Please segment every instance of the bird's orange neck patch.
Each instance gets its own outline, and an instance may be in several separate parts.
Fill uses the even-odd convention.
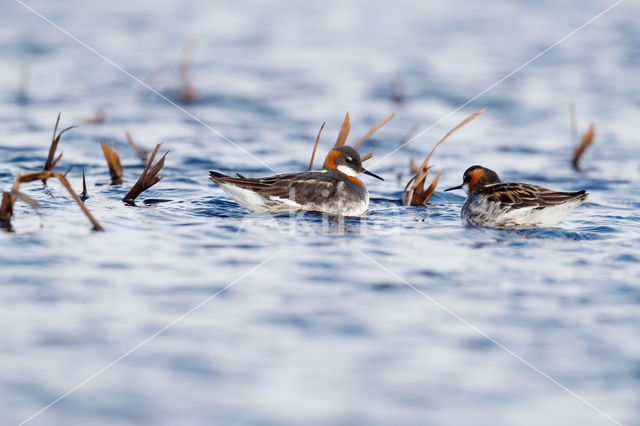
[[[350,176],[344,173],[338,169],[335,163],[336,158],[341,154],[338,150],[331,150],[327,156],[324,163],[324,167],[330,169],[334,170],[340,173],[352,182],[361,187],[365,185],[358,178],[354,176]]]
[[[339,156],[339,151],[335,150],[331,150],[327,156],[324,163],[324,167],[332,169],[337,171],[337,167],[335,163],[335,159]]]
[[[479,179],[482,177],[483,173],[482,169],[473,169],[469,174],[469,175],[471,179],[468,185],[469,190],[469,194],[473,189],[473,188]]]
[[[364,183],[356,177],[353,176],[349,176],[341,172],[345,177],[346,175],[347,179],[359,186],[362,187],[364,186]]]

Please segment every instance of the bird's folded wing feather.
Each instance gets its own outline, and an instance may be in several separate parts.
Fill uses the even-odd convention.
[[[215,182],[232,184],[242,188],[251,190],[261,195],[271,197],[275,197],[283,199],[290,199],[297,202],[304,202],[321,198],[329,198],[336,193],[336,182],[331,180],[325,173],[312,172],[298,173],[284,174],[261,178],[238,178],[222,175],[209,174]]]
[[[297,175],[297,173],[276,175],[263,178],[252,178],[240,177],[236,178],[223,175],[215,175],[210,173],[211,179],[219,183],[225,183],[234,185],[240,188],[248,189],[260,194],[267,196],[273,196],[281,198],[288,198],[288,189],[292,181]]]
[[[499,183],[485,186],[481,191],[481,195],[485,196],[492,201],[499,202],[505,207],[515,209],[529,207],[542,207],[562,204],[572,200],[581,199],[586,197],[586,191],[572,192],[562,192],[550,190],[536,185],[517,183]]]

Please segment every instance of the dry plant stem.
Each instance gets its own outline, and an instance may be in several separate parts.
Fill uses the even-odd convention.
[[[62,157],[62,153],[60,154],[54,160],[55,153],[61,137],[64,133],[76,126],[71,126],[63,130],[58,134],[57,131],[61,115],[60,113],[59,113],[55,124],[51,143],[47,159],[44,166],[43,171],[51,171],[59,161]],[[46,183],[46,179],[43,179],[43,183]]]
[[[100,124],[104,122],[106,118],[106,114],[103,110],[99,109],[99,111],[98,109],[94,115],[94,116],[88,118],[84,120],[85,123],[95,125]]]
[[[314,158],[316,153],[317,148],[321,133],[326,123],[326,120],[321,126],[317,135],[314,145],[309,165],[308,170],[312,170]]]
[[[92,224],[95,231],[104,231],[104,230],[94,217],[91,214],[73,190],[65,177],[59,173],[56,172],[52,172],[54,177],[56,177],[67,190],[76,203],[87,217]]]
[[[417,206],[418,204],[417,199],[411,198],[411,203],[407,198],[407,191],[411,185],[411,190],[415,193],[422,190],[424,187],[424,182],[431,169],[431,166],[427,166],[426,171],[425,169],[423,174],[421,171],[416,171],[416,174],[407,183],[402,191],[402,204],[409,206]]]
[[[439,145],[443,143],[447,138],[458,130],[462,127],[467,124],[486,111],[486,109],[483,109],[471,115],[464,120],[446,134],[434,147],[422,164],[420,168],[425,170],[431,157]]]
[[[88,198],[88,194],[86,184],[84,168],[83,167],[82,174],[82,178],[83,190],[80,197],[83,201],[87,199]]]
[[[350,120],[349,113],[347,112],[335,144],[336,147],[344,146],[350,130]]]
[[[195,44],[191,41],[186,43],[183,52],[182,58],[179,64],[179,70],[181,82],[181,96],[184,103],[192,103],[196,98],[196,91],[191,81],[190,72]]]
[[[361,138],[352,146],[356,148],[363,142],[367,139],[381,127],[396,115],[393,113],[389,115],[384,119],[378,123],[372,128]]]
[[[575,150],[574,155],[572,162],[573,167],[580,172],[581,169],[579,165],[580,160],[587,148],[592,144],[595,134],[595,126],[592,122],[587,132],[583,135],[581,143],[577,146]]]
[[[101,145],[103,153],[109,168],[110,175],[112,180],[112,185],[117,185],[121,184],[122,172],[122,166],[117,153],[114,149],[105,144],[106,143],[101,142]]]
[[[348,112],[345,117],[335,144],[334,147],[344,146],[348,137],[350,130],[350,117]],[[391,119],[396,115],[392,113],[373,127],[353,145],[353,149],[357,147]],[[313,161],[321,131],[325,124],[324,122],[316,139],[310,164],[308,170],[312,170]],[[371,152],[365,155],[361,159],[362,162],[369,160],[373,155],[373,150]]]
[[[141,150],[137,145],[129,132],[127,130],[126,135],[127,139],[130,144],[134,150],[136,154],[142,161],[146,163],[148,160],[148,152],[145,150]]]
[[[441,170],[436,177],[434,179],[427,189],[421,196],[419,201],[420,205],[426,205],[428,202],[433,193],[442,174]]]
[[[435,188],[435,185],[431,191],[427,196],[423,193],[423,191],[429,168],[429,160],[439,145],[440,145],[451,135],[465,125],[486,111],[486,109],[482,109],[468,117],[447,133],[434,147],[418,169],[414,177],[406,185],[402,195],[403,204],[408,205],[425,205]],[[407,189],[412,181],[413,183],[407,197],[405,194]],[[437,183],[438,176],[434,181]],[[427,193],[429,190],[430,186],[427,190]]]
[[[10,192],[2,191],[2,200],[0,206],[0,222],[8,222],[12,216],[13,210],[13,203],[15,202],[15,198],[11,194]]]
[[[32,182],[36,180],[45,180],[49,178],[56,178],[67,190],[76,203],[87,217],[96,231],[105,231],[84,205],[78,196],[74,192],[64,175],[57,172],[45,171],[40,171],[38,172],[32,172],[22,175],[18,175],[14,183],[11,194],[3,193],[3,199],[1,208],[3,215],[7,210],[11,213],[13,209],[13,205],[17,197],[30,204],[37,203],[29,197],[18,192],[18,190],[21,184]],[[9,207],[5,207],[5,202],[6,198],[4,194],[8,194],[10,203]],[[8,218],[2,220],[8,220],[11,216],[10,213]]]
[[[414,173],[413,174],[417,173],[418,170],[413,157],[410,157],[409,169],[410,173]]]
[[[140,194],[154,185],[162,179],[162,177],[156,176],[163,167],[165,158],[167,154],[166,152],[157,163],[152,168],[151,165],[156,155],[162,144],[157,144],[151,156],[148,161],[146,166],[139,178],[123,199],[124,203],[133,204],[135,200]]]
[[[364,162],[372,158],[374,153],[373,151],[372,151],[367,154],[363,156],[362,155],[361,161]]]
[[[10,194],[17,199],[18,199],[24,202],[29,205],[36,210],[40,208],[40,205],[32,198],[27,195],[26,194],[14,189],[13,188]]]
[[[13,212],[13,205],[17,199],[18,199],[28,204],[33,208],[37,210],[40,206],[37,202],[30,197],[23,193],[13,188],[10,192],[3,191],[2,202],[0,206],[0,222],[9,222]]]

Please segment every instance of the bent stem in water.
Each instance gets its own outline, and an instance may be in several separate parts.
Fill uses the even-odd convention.
[[[101,142],[101,147],[110,172],[111,180],[111,185],[117,185],[121,184],[122,180],[122,172],[123,168],[120,161],[119,157],[116,151],[111,147],[110,147],[103,142]]]
[[[157,176],[157,175],[164,166],[164,161],[168,152],[164,154],[156,164],[151,167],[151,165],[156,155],[162,144],[157,144],[142,173],[136,182],[123,199],[124,202],[128,204],[134,204],[135,199],[143,192],[151,187],[164,178]]]
[[[435,190],[438,181],[443,171],[439,173],[429,186],[425,192],[424,187],[428,173],[431,168],[429,165],[429,160],[439,145],[440,145],[451,135],[465,125],[486,111],[486,109],[482,109],[468,117],[451,130],[436,144],[415,173],[414,177],[411,178],[403,190],[402,197],[402,204],[406,206],[426,206],[431,196]],[[412,188],[409,190],[409,185]]]
[[[19,191],[20,184],[32,182],[36,180],[41,180],[45,181],[50,178],[56,178],[67,190],[76,203],[87,217],[92,224],[95,231],[104,231],[100,224],[91,214],[71,187],[65,176],[61,173],[49,171],[39,171],[19,175],[14,182],[13,187],[11,192],[3,192],[2,204],[0,206],[0,220],[7,222],[10,220],[13,210],[13,206],[16,199],[20,199],[35,208],[38,204],[37,202]]]

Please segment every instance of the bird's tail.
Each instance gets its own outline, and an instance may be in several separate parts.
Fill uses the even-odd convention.
[[[210,179],[214,180],[222,178],[228,178],[229,176],[223,174],[215,171],[209,171],[209,175]]]

